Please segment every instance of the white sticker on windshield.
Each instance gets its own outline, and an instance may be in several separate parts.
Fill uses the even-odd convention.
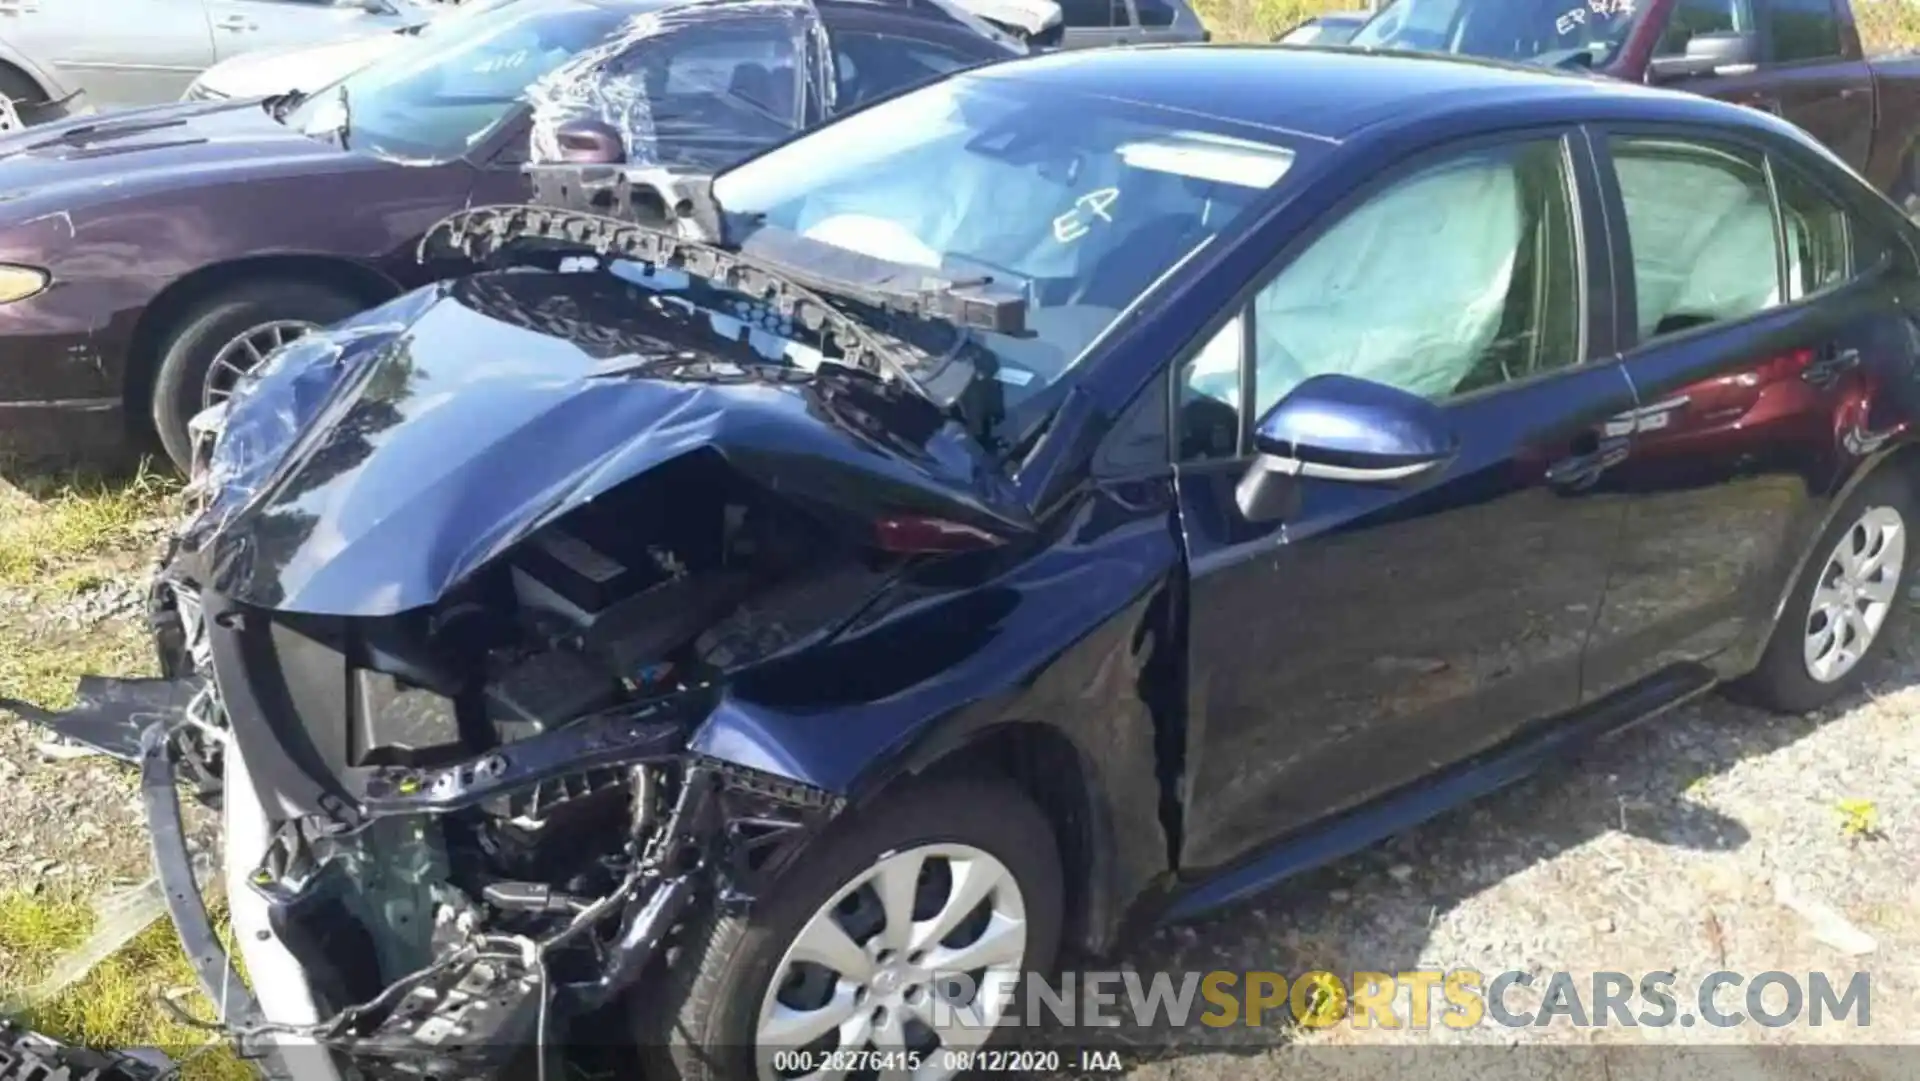
[[[1010,385],[1022,387],[1029,385],[1034,377],[1034,373],[1027,370],[1003,365],[997,369],[995,375],[997,380]]]

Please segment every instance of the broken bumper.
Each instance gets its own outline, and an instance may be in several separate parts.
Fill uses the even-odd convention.
[[[152,1057],[73,1047],[0,1019],[0,1081],[161,1081],[176,1072],[171,1062],[155,1061],[158,1053],[149,1053]]]

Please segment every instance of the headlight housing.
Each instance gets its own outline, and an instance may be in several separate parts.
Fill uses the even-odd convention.
[[[51,284],[51,277],[47,271],[35,267],[6,264],[0,264],[0,304],[11,303],[30,298],[44,291]]]

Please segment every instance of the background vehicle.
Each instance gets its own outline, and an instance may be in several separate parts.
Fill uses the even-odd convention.
[[[214,63],[256,49],[309,43],[414,25],[431,17],[440,4],[434,0],[28,0],[10,5],[0,20],[0,94],[30,103],[80,96],[95,109],[159,103],[177,99],[194,78]]]
[[[515,0],[465,0],[457,8],[435,20],[396,32],[285,50],[265,50],[235,58],[207,70],[186,92],[184,100],[262,97],[291,91],[310,92],[338,81],[354,71],[402,46],[408,37]],[[970,7],[942,0],[898,0],[938,7],[964,20],[970,13],[1024,40],[1042,43],[1059,40],[1058,6],[1051,0],[969,0]]]
[[[1373,16],[1369,10],[1328,12],[1308,19],[1275,38],[1276,43],[1299,45],[1336,45],[1345,43]]]
[[[1060,0],[1063,17],[1062,48],[1078,48],[1117,44],[1192,42],[1209,40],[1210,36],[1188,0]]]
[[[1099,953],[1142,922],[1192,917],[1515,779],[1547,759],[1719,685],[1798,714],[1856,688],[1907,607],[1920,461],[1920,233],[1895,207],[1784,120],[1706,99],[1456,60],[1286,48],[1177,48],[1038,57],[960,74],[859,110],[717,177],[718,244],[557,211],[476,207],[433,231],[479,259],[531,240],[573,244],[577,272],[500,269],[424,288],[280,352],[220,415],[199,516],[181,533],[152,605],[165,681],[95,682],[74,715],[37,717],[65,732],[146,725],[143,789],[171,797],[175,747],[224,721],[230,911],[259,999],[234,1011],[322,1029],[346,1055],[417,1054],[478,998],[500,1043],[531,1041],[559,972],[563,1018],[627,995],[652,1079],[774,1077],[772,1051],[967,1049],[997,1015],[1000,986],[1048,966],[1060,941]],[[154,801],[158,865],[210,993],[227,974],[166,804]],[[402,1009],[336,1014],[396,986]],[[407,869],[362,886],[355,867]]]
[[[406,39],[515,0],[466,0],[456,5],[440,0],[443,11],[437,10],[433,19],[381,33],[356,36],[336,41],[255,50],[217,63],[197,77],[182,96],[182,100],[216,100],[232,98],[259,98],[290,92],[309,92],[334,83],[405,44]]]
[[[27,454],[108,453],[151,424],[176,463],[188,459],[187,419],[227,394],[235,378],[279,343],[448,272],[416,263],[413,247],[429,224],[465,205],[522,199],[530,194],[528,85],[588,48],[608,47],[613,65],[630,49],[644,54],[637,72],[676,87],[698,84],[706,107],[717,104],[711,81],[770,80],[769,64],[793,66],[794,27],[815,19],[860,79],[835,101],[841,108],[940,71],[1020,54],[1021,46],[936,8],[846,0],[767,0],[760,23],[732,41],[703,41],[702,20],[722,19],[742,5],[714,0],[663,39],[624,40],[617,32],[634,14],[664,7],[653,0],[522,0],[419,38],[309,98],[174,105],[37,128],[0,142],[0,189],[13,195],[0,206],[0,261],[17,268],[19,288],[0,307],[0,346],[11,357],[1,438]],[[778,108],[753,112],[758,145],[820,119],[816,100],[794,93]],[[593,92],[592,81],[571,77],[571,90]]]
[[[1780,115],[1806,129],[1910,213],[1920,213],[1920,55],[1868,57],[1863,52],[1851,0],[1598,0],[1392,0],[1350,40],[1354,46],[1437,51],[1587,69],[1618,78],[1707,95]]]

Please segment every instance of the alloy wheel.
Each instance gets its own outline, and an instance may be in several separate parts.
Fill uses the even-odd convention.
[[[1906,530],[1901,514],[1890,506],[1870,506],[1843,536],[1824,562],[1812,596],[1805,632],[1803,653],[1808,674],[1819,683],[1835,682],[1856,667],[1871,646],[1896,601],[1904,563]]]
[[[317,324],[299,320],[276,320],[249,328],[224,345],[215,355],[203,383],[201,408],[207,408],[226,400],[232,393],[239,379],[257,366],[276,349],[317,329]]]
[[[929,844],[885,855],[835,893],[806,923],[782,956],[760,1007],[756,1030],[756,1073],[764,1081],[844,1075],[824,1052],[917,1053],[916,1078],[951,1076],[941,1051],[962,1051],[980,1046],[994,1030],[1019,980],[1028,945],[1028,927],[1020,887],[1002,861],[975,847],[959,844]]]

